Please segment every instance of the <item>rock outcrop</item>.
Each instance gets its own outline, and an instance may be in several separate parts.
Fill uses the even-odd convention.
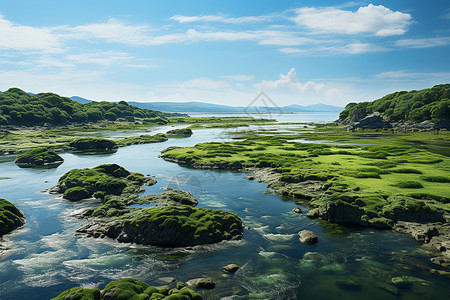
[[[107,195],[121,195],[125,188],[137,190],[144,184],[149,185],[155,184],[156,180],[142,175],[144,174],[131,172],[116,164],[104,164],[91,169],[74,169],[66,173],[59,179],[58,184],[49,190],[52,193],[62,193],[64,198],[70,200],[75,201],[91,197],[103,199]]]
[[[193,133],[191,129],[187,128],[182,128],[184,129],[176,129],[167,131],[166,133],[168,136],[183,137],[188,137],[192,135]]]
[[[39,148],[41,149],[36,149],[28,151],[18,156],[15,162],[19,167],[41,167],[45,166],[50,167],[56,167],[63,163],[64,159],[55,152],[44,148]]]
[[[4,199],[0,199],[0,236],[10,232],[17,228],[21,226],[25,223],[25,217],[23,213],[14,205],[10,202]]]
[[[68,146],[72,149],[76,151],[109,151],[114,150],[118,148],[117,144],[114,141],[106,139],[100,138],[80,138],[82,139],[77,139],[69,143]]]
[[[170,286],[164,286],[158,287],[150,286],[146,283],[142,281],[129,278],[125,278],[120,280],[110,282],[102,292],[97,288],[91,289],[76,287],[70,289],[63,292],[51,300],[77,300],[81,299],[86,300],[125,300],[140,299],[177,300],[200,300],[204,298],[201,295],[186,287],[186,285],[182,282],[178,282],[176,287],[170,289]]]
[[[160,194],[148,195],[141,200],[142,203],[151,203],[151,202],[160,204],[169,205],[173,205],[180,204],[184,205],[195,206],[198,204],[198,200],[188,192],[181,190],[174,190],[172,189]]]
[[[353,122],[350,122],[348,129],[352,130],[359,129],[379,129],[392,128],[392,124],[382,117],[380,113],[379,112],[375,112],[373,113],[368,115],[364,117],[363,118]]]
[[[243,224],[239,217],[233,213],[223,211],[216,209],[195,208],[190,206],[181,205],[183,206],[176,206],[141,208],[135,209],[128,213],[115,218],[96,219],[81,227],[78,232],[87,234],[94,237],[109,237],[115,239],[120,242],[167,247],[181,247],[215,243],[225,240],[241,239],[243,235]]]

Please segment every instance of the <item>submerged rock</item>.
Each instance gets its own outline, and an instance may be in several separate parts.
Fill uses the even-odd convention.
[[[10,202],[4,199],[0,199],[0,236],[10,232],[17,228],[21,226],[25,223],[25,217],[23,213],[14,205]]]
[[[215,282],[211,279],[213,278],[195,278],[197,279],[192,279],[188,281],[187,282],[188,285],[197,288],[208,289],[212,289],[215,288]]]
[[[336,281],[336,285],[342,289],[351,290],[357,290],[361,289],[361,284],[350,278],[342,278],[337,280]]]
[[[299,207],[295,207],[292,211],[296,213],[300,213],[299,214],[303,212],[301,208]]]
[[[50,166],[56,167],[63,163],[64,159],[55,152],[44,148],[39,148],[41,149],[36,149],[28,151],[18,156],[15,162],[19,167],[44,167],[42,166],[52,167]]]
[[[101,298],[101,292],[98,288],[90,289],[83,288],[79,287],[75,287],[61,293],[61,294],[51,300],[80,300],[78,299],[87,300],[100,300],[105,298]]]
[[[141,208],[137,209],[116,218],[98,219],[81,227],[77,232],[86,233],[94,237],[109,237],[115,239],[120,242],[169,247],[182,247],[205,244],[215,243],[224,240],[241,239],[243,235],[243,224],[239,217],[233,213],[223,211],[216,209],[195,208],[190,206],[181,205],[183,206],[176,206]]]
[[[318,236],[313,232],[309,230],[303,230],[298,233],[300,237],[300,241],[305,244],[316,244],[318,241]]]
[[[221,268],[226,272],[233,273],[237,271],[237,270],[241,267],[236,264],[229,264]]]

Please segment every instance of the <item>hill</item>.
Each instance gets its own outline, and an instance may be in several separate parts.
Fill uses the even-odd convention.
[[[114,121],[124,121],[133,122],[137,119],[147,122],[164,124],[168,122],[167,117],[176,116],[186,116],[186,115],[167,113],[135,107],[123,101],[118,103],[104,102],[91,102],[83,104],[69,98],[60,96],[53,93],[40,93],[35,95],[27,93],[18,88],[10,88],[6,92],[0,93],[0,125],[22,125],[26,126],[41,125],[47,123],[56,125],[69,124],[67,123],[97,122],[105,120]]]
[[[430,120],[437,124],[448,127],[450,124],[450,84],[441,84],[430,88],[417,91],[415,90],[409,92],[405,91],[396,92],[385,96],[379,99],[370,102],[350,103],[346,105],[345,110],[340,113],[339,121],[344,123],[356,121],[363,118],[368,115],[375,112],[380,112],[382,116],[390,122],[407,122],[418,123]]]
[[[315,112],[340,112],[345,108],[322,104],[316,104],[304,106],[298,105],[292,105],[281,107],[250,106],[246,107],[239,107],[206,103],[200,102],[129,102],[129,104],[142,108],[165,111],[176,112],[199,113],[274,113],[280,113]]]

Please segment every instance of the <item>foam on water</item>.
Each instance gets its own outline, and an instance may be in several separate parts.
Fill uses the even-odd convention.
[[[284,242],[292,240],[298,234],[277,234],[270,233],[266,234],[263,234],[263,237],[268,240],[273,241],[280,242]]]

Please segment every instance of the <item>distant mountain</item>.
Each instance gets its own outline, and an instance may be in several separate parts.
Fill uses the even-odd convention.
[[[83,104],[89,103],[94,101],[93,100],[89,100],[78,96],[74,96],[70,97],[71,99]]]
[[[304,106],[294,104],[289,106],[279,107],[252,106],[248,107],[238,107],[214,104],[199,102],[136,102],[130,101],[129,104],[141,108],[163,111],[174,112],[199,113],[287,113],[310,112],[340,112],[345,108],[341,107],[323,104],[316,104]]]

